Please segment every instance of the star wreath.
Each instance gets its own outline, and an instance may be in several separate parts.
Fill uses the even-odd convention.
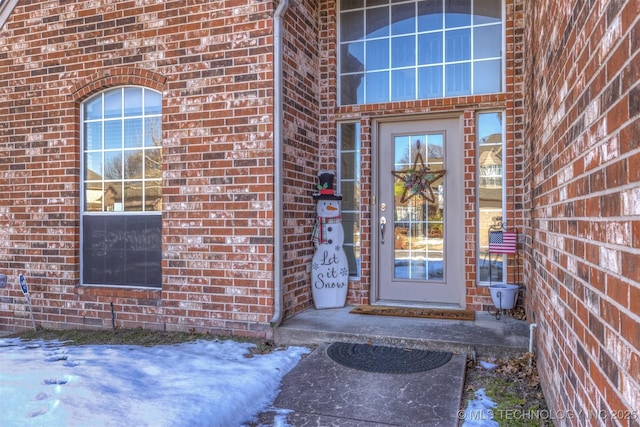
[[[413,197],[418,195],[435,204],[436,199],[431,185],[436,181],[445,175],[446,170],[441,170],[433,172],[429,167],[424,164],[424,160],[420,151],[420,143],[418,140],[417,145],[418,153],[414,159],[414,163],[412,167],[404,170],[390,172],[403,183],[403,192],[399,202],[404,203]]]

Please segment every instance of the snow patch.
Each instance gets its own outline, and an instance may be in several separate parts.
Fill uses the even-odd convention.
[[[0,339],[0,411],[3,427],[22,426],[168,426],[243,426],[262,412],[271,409],[277,413],[275,425],[285,426],[287,410],[270,408],[277,395],[282,377],[298,363],[302,356],[311,350],[301,347],[290,347],[285,350],[276,350],[268,354],[247,356],[253,344],[230,341],[206,341],[149,347],[122,345],[63,346],[57,341],[35,341],[25,342],[18,339]]]
[[[499,424],[495,421],[493,421],[493,417],[492,410],[498,405],[490,399],[485,393],[485,389],[480,389],[475,392],[475,399],[469,401],[467,407],[464,412],[463,417],[464,421],[461,427],[499,427]]]

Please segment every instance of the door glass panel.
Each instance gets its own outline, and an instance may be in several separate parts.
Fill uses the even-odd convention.
[[[444,241],[445,228],[444,215],[445,198],[444,183],[444,133],[394,136],[393,140],[394,146],[394,221],[393,226],[394,248],[394,278],[399,279],[429,281],[441,281],[445,280]]]

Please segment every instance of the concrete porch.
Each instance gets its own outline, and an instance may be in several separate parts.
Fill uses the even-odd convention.
[[[284,321],[274,332],[274,340],[277,345],[313,345],[340,341],[432,350],[448,351],[471,355],[475,348],[477,357],[489,357],[504,358],[517,357],[528,351],[530,330],[527,322],[504,315],[498,320],[487,312],[477,312],[475,321],[447,320],[354,314],[349,313],[355,306],[347,306],[342,308],[318,310],[311,308]]]

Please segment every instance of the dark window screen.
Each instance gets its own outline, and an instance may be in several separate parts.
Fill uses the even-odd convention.
[[[113,285],[161,287],[161,215],[118,215],[110,214],[108,215],[84,215],[83,220],[84,231],[83,242],[83,285]]]

